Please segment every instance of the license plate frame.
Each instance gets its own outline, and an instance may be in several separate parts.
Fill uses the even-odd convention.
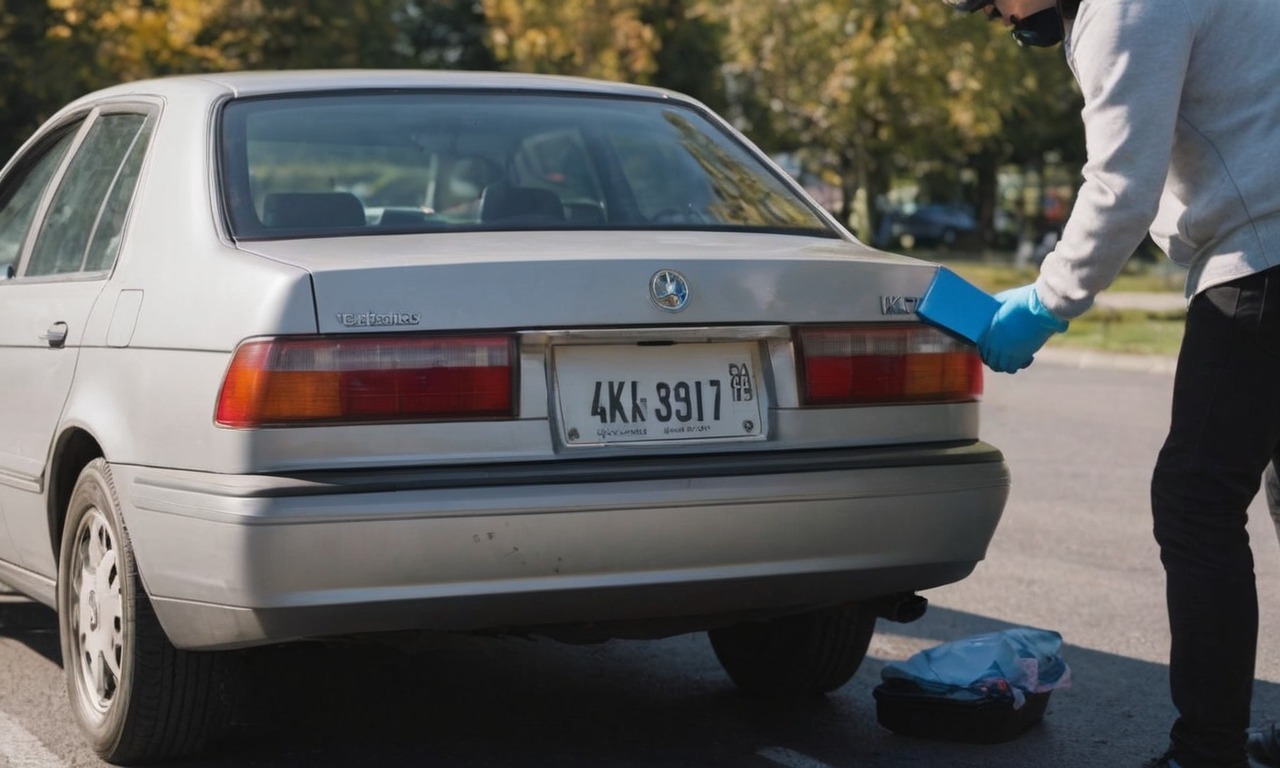
[[[762,412],[762,383],[759,345],[754,341],[656,344],[572,344],[553,347],[554,395],[560,439],[565,446],[759,440],[767,436]]]

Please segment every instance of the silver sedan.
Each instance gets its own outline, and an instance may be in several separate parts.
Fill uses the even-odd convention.
[[[122,764],[197,751],[225,717],[228,650],[287,641],[416,632],[532,632],[570,641],[706,632],[730,679],[745,689],[777,695],[816,694],[844,685],[861,663],[878,616],[908,620],[924,608],[915,591],[963,579],[983,556],[1003,509],[1010,477],[999,450],[978,440],[981,365],[973,347],[919,322],[913,308],[937,267],[861,245],[746,139],[699,103],[669,91],[584,80],[502,74],[350,71],[204,75],[138,82],[90,94],[55,114],[0,172],[0,401],[10,405],[0,425],[0,579],[57,609],[72,711],[101,756]]]

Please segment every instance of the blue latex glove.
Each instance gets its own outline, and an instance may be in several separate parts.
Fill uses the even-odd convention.
[[[978,346],[983,360],[993,371],[1013,373],[1030,365],[1034,355],[1054,333],[1065,331],[1069,323],[1058,318],[1042,304],[1032,284],[998,293],[995,298],[1002,302]]]

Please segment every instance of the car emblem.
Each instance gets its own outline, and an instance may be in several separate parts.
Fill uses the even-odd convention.
[[[901,296],[880,296],[881,313],[885,315],[893,315],[914,314],[919,301],[919,297]]]
[[[689,288],[685,277],[678,272],[668,269],[662,269],[653,275],[650,282],[650,296],[657,306],[666,311],[675,312],[683,310],[687,304],[689,297]]]

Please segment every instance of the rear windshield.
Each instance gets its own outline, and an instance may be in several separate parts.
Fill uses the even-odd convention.
[[[398,92],[258,98],[233,101],[224,109],[221,130],[221,177],[234,235],[242,239],[317,237],[335,235],[503,229],[695,229],[763,231],[837,237],[810,203],[795,193],[773,169],[700,111],[664,100],[519,93]]]

